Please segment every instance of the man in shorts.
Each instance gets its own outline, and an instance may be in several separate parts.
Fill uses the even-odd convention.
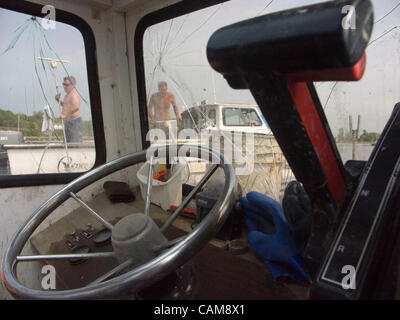
[[[63,85],[66,94],[63,101],[60,101],[60,94],[57,94],[55,98],[59,102],[62,107],[61,119],[64,120],[65,130],[66,142],[82,143],[82,128],[83,124],[82,119],[80,113],[80,101],[79,94],[75,91],[76,80],[73,76],[69,76],[64,78]]]
[[[160,129],[164,131],[167,139],[170,137],[170,132],[176,130],[176,124],[174,129],[173,126],[171,119],[170,107],[172,103],[172,105],[176,116],[176,120],[181,121],[182,119],[177,107],[174,95],[168,91],[168,87],[166,81],[160,81],[158,85],[159,92],[155,93],[151,96],[148,108],[148,112],[151,128],[156,128]],[[176,133],[173,134],[176,139]]]

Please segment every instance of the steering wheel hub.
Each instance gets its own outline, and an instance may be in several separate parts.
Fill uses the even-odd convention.
[[[118,260],[122,263],[128,259],[133,259],[134,264],[142,264],[156,257],[156,253],[153,248],[163,244],[167,242],[167,240],[153,220],[150,217],[143,214],[132,214],[121,219],[114,227],[112,233],[112,244]]]

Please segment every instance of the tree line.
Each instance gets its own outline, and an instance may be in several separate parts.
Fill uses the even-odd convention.
[[[47,135],[41,132],[42,125],[43,119],[43,111],[35,111],[32,115],[28,115],[21,113],[16,114],[9,110],[4,110],[0,109],[0,130],[6,130],[17,131],[18,129],[22,132],[24,137],[39,137],[47,138]],[[92,120],[83,120],[83,136],[88,137],[93,137]],[[62,130],[54,130],[55,135],[61,139],[63,136]],[[61,119],[56,119],[53,124],[61,124]]]
[[[356,140],[359,142],[376,142],[381,134],[373,132],[368,132],[364,129],[363,132]],[[336,138],[337,142],[350,142],[353,140],[349,131],[346,131],[342,128],[340,128],[338,134]]]

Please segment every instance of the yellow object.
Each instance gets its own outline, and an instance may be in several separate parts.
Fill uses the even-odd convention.
[[[160,166],[160,170],[166,170],[166,158],[160,158],[159,161]]]

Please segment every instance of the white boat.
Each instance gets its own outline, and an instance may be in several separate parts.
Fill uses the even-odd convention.
[[[15,175],[43,173],[81,172],[87,171],[91,169],[95,162],[95,148],[93,142],[75,143],[68,143],[66,149],[64,144],[51,142],[47,144],[42,143],[38,144],[26,144],[4,145],[3,147],[7,153],[9,162],[10,174]]]
[[[182,113],[182,127],[185,128],[201,129],[206,128],[209,130],[221,132],[250,132],[256,134],[273,135],[258,106],[233,103],[216,103],[214,104],[203,104],[190,108]]]
[[[168,143],[189,144],[201,145],[218,149],[232,164],[235,169],[236,176],[239,180],[245,192],[254,191],[268,194],[278,200],[283,197],[283,191],[289,181],[295,179],[291,170],[280,148],[258,106],[235,103],[221,103],[203,104],[188,109],[181,113],[182,121],[178,126],[175,120],[170,120],[168,125],[174,133],[175,139],[166,140],[155,139],[154,135],[150,134],[149,139],[152,146]],[[186,157],[190,170],[189,184],[196,184],[201,178],[208,168],[206,161],[202,161],[195,157]]]
[[[26,142],[22,132],[18,131],[0,131],[1,157],[0,172],[3,174],[20,175],[27,174],[50,173],[77,172],[82,172],[90,170],[93,166],[95,161],[95,152],[94,141],[86,141],[82,143],[64,143],[56,141],[38,141]]]

